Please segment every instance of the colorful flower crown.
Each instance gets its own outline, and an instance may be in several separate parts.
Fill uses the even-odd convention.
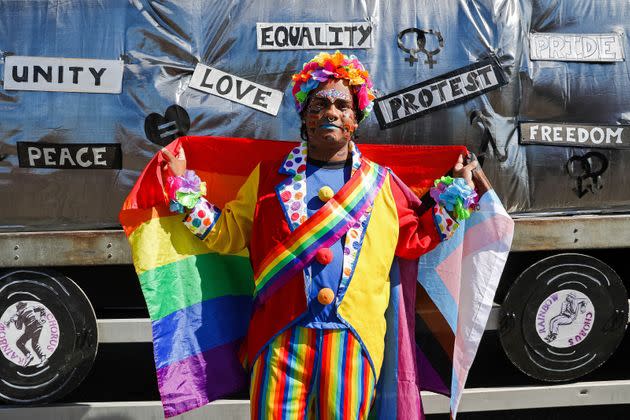
[[[363,114],[357,117],[359,122],[366,118],[372,110],[375,97],[372,89],[373,85],[369,75],[360,61],[354,55],[348,56],[337,50],[334,54],[322,52],[317,55],[310,61],[304,64],[302,71],[292,76],[293,84],[293,94],[297,111],[301,113],[307,101],[309,93],[321,83],[333,79],[344,79],[349,81],[350,89],[356,96],[358,100],[358,108]]]

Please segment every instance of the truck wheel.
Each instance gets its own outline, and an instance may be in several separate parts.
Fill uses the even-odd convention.
[[[96,317],[93,308],[83,291],[70,279],[58,273],[47,270],[16,270],[0,272],[0,361],[0,400],[11,404],[41,404],[59,399],[79,385],[89,372],[96,356],[98,342]]]
[[[623,339],[628,319],[628,300],[626,290],[620,278],[610,266],[595,258],[577,253],[566,253],[552,256],[539,261],[528,268],[520,275],[510,289],[501,308],[499,334],[504,351],[515,366],[528,375],[540,380],[552,382],[573,380],[592,371],[604,363],[613,353]]]

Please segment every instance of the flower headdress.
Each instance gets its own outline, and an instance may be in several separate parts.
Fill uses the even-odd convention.
[[[293,94],[298,112],[302,112],[310,92],[319,86],[320,82],[325,82],[331,79],[344,79],[349,81],[350,89],[356,96],[358,100],[358,107],[363,115],[357,116],[359,122],[366,118],[372,110],[375,97],[372,89],[373,85],[369,75],[360,61],[353,55],[348,56],[337,50],[334,54],[323,52],[318,54],[310,61],[304,64],[302,71],[292,76],[293,84]]]

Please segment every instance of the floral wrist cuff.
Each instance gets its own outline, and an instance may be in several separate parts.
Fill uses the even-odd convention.
[[[454,216],[456,220],[461,221],[469,218],[471,213],[477,206],[478,200],[478,196],[474,189],[470,187],[464,178],[453,178],[449,176],[444,176],[434,181],[434,186],[430,190],[430,195],[438,205],[442,206]]]
[[[170,210],[179,213],[184,213],[188,209],[194,208],[200,198],[206,194],[206,183],[201,181],[201,179],[197,176],[193,170],[186,170],[183,176],[171,176],[167,178],[167,190],[170,201]]]

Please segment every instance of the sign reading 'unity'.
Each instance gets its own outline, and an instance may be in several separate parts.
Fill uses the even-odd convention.
[[[258,110],[276,116],[281,104],[283,92],[273,89],[264,86],[221,71],[215,68],[198,63],[196,67],[189,85],[192,88],[239,103]]]
[[[439,109],[457,104],[491,90],[507,84],[507,80],[498,63],[493,59],[488,59],[456,70],[395,92],[375,100],[375,112],[381,129],[389,128]]]
[[[257,42],[259,50],[333,49],[347,49],[372,48],[372,25],[368,22],[337,22],[335,23],[257,23]]]
[[[79,59],[52,57],[14,56],[6,56],[4,70],[4,89],[10,90],[47,91],[98,93],[118,94],[122,91],[123,68],[123,60]]]
[[[624,61],[624,54],[622,36],[616,33],[592,34],[539,33],[531,33],[529,37],[530,45],[530,60],[563,61],[606,62]]]

